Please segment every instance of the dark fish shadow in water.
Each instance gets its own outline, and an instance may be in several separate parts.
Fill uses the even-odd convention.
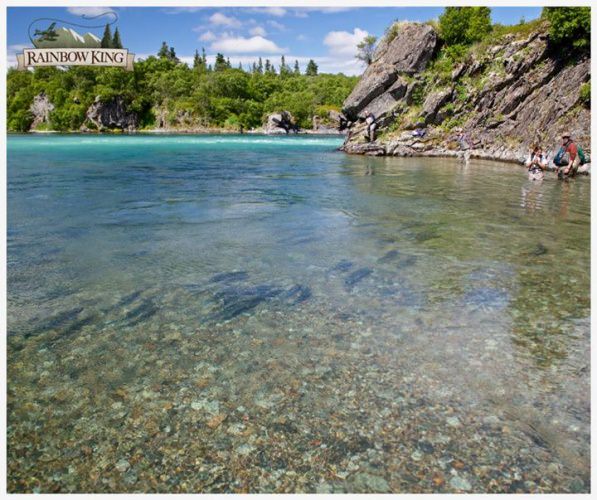
[[[312,297],[312,290],[307,285],[297,284],[288,289],[272,284],[264,284],[249,286],[231,284],[229,280],[216,280],[217,283],[221,283],[225,286],[211,296],[211,300],[215,303],[214,312],[207,317],[207,321],[227,321],[252,311],[262,304],[273,301],[280,306],[295,306],[308,300]]]
[[[346,277],[344,281],[344,285],[346,290],[350,291],[360,282],[364,279],[372,274],[373,270],[370,268],[365,267],[356,270],[351,273]]]
[[[61,312],[38,324],[24,334],[23,338],[27,339],[33,337],[38,337],[43,338],[43,344],[51,347],[58,343],[68,339],[72,336],[80,332],[85,326],[94,324],[98,321],[99,317],[98,313],[92,312],[83,315],[84,307],[77,307],[75,308]]]

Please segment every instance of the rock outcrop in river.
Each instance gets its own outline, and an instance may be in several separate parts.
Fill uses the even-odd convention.
[[[462,62],[455,66],[447,66],[438,57],[439,36],[431,25],[416,23],[398,23],[393,26],[377,48],[372,62],[353,91],[344,103],[343,110],[350,123],[350,131],[343,147],[344,151],[358,154],[412,156],[456,156],[462,153],[462,137],[471,157],[520,162],[525,157],[531,144],[536,142],[553,151],[563,130],[570,130],[575,140],[585,149],[590,149],[590,106],[582,93],[583,85],[590,85],[590,55],[577,54],[572,58],[563,57],[550,46],[547,24],[539,24],[530,32],[511,33],[471,48]],[[368,143],[365,137],[365,117],[372,112],[378,123],[377,140]],[[423,137],[413,135],[414,129],[425,130]]]

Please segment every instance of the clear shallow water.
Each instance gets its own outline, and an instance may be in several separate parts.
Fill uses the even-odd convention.
[[[10,136],[8,142],[8,482],[10,491],[589,491],[589,302],[590,182],[585,178],[562,184],[550,176],[540,184],[528,182],[522,169],[476,161],[466,168],[453,160],[353,157],[334,151],[341,141],[325,137],[169,136]]]

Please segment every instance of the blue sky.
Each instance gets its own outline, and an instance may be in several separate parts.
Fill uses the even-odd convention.
[[[163,41],[174,47],[178,56],[184,61],[190,62],[195,50],[204,47],[211,62],[218,51],[224,53],[236,67],[240,61],[246,67],[260,56],[264,59],[268,58],[278,67],[281,55],[285,55],[287,63],[292,64],[296,58],[303,70],[310,57],[317,62],[321,72],[343,72],[347,74],[360,74],[364,68],[354,57],[356,44],[369,34],[380,37],[393,20],[406,20],[423,21],[436,18],[443,12],[443,7],[402,7],[322,8],[258,7],[229,8],[183,7],[119,7],[113,9],[119,16],[118,25],[124,45],[140,59],[156,53]],[[94,15],[111,9],[107,7],[9,7],[7,18],[8,64],[14,66],[16,53],[31,45],[26,34],[30,22],[39,17],[51,17],[82,24],[97,24],[82,19],[81,14]],[[504,24],[516,24],[523,16],[527,21],[539,17],[541,7],[492,7],[492,21]],[[89,31],[101,37],[103,29],[74,28],[81,33]],[[50,22],[40,22],[42,29]]]

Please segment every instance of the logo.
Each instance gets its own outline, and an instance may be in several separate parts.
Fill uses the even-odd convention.
[[[36,19],[30,23],[28,34],[30,40],[35,48],[24,49],[23,54],[17,54],[18,70],[24,70],[30,67],[49,66],[108,66],[121,67],[129,71],[133,70],[134,54],[129,53],[128,49],[122,48],[122,41],[117,27],[112,35],[112,27],[118,20],[117,14],[111,10],[93,17],[81,16],[86,20],[92,20],[111,15],[111,21],[104,24],[87,26],[52,18],[42,18]],[[71,27],[57,27],[57,23],[87,29],[104,28],[102,39],[88,31],[82,35]],[[31,31],[35,27],[33,35]]]

